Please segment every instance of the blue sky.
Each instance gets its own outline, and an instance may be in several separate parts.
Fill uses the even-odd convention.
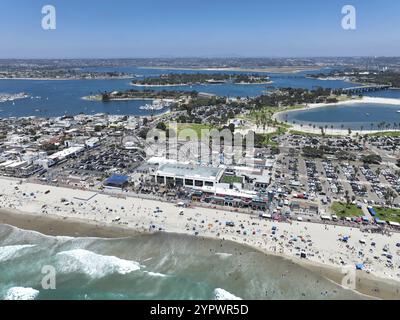
[[[218,57],[229,56],[233,57],[326,56],[395,56],[400,55],[400,0],[247,0],[203,0],[199,1],[183,0],[44,0],[0,0],[0,58],[85,58],[96,57],[113,58],[136,57],[184,57],[195,56]],[[46,31],[41,28],[41,7],[48,4],[55,5],[57,12],[57,30]],[[354,5],[357,10],[357,30],[344,31],[341,26],[341,8],[348,4]]]

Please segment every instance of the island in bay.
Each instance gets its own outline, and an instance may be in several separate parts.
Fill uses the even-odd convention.
[[[255,74],[250,75],[244,74],[232,74],[214,73],[216,74],[198,73],[193,74],[187,73],[173,73],[169,74],[164,74],[158,77],[147,77],[143,79],[136,79],[132,81],[132,85],[137,86],[183,86],[188,85],[211,84],[222,84],[226,83],[243,84],[268,84],[272,83],[268,76],[262,76]]]

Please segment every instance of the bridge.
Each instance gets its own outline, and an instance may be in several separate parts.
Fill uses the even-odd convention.
[[[391,88],[393,86],[389,85],[371,85],[367,86],[361,86],[355,87],[343,88],[341,92],[349,94],[348,93],[352,94],[368,92],[376,91],[387,90]]]

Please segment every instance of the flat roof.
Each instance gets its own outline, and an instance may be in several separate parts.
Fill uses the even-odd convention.
[[[84,150],[84,147],[70,147],[68,148],[63,150],[55,153],[49,156],[48,157],[48,158],[53,160],[59,158],[59,159],[63,159],[73,154]]]
[[[15,162],[13,161],[15,160],[8,160],[0,164],[0,167],[5,167]]]
[[[118,175],[112,175],[112,176],[108,178],[105,182],[106,185],[122,186],[123,185],[129,181],[129,177],[128,176]]]
[[[215,180],[223,173],[224,169],[220,168],[213,167],[209,167],[193,165],[176,163],[175,164],[171,163],[167,163],[160,166],[157,172],[158,175],[168,176],[183,177],[201,178],[206,179],[211,179]]]

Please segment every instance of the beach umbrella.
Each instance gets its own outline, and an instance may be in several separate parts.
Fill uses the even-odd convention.
[[[363,270],[364,266],[362,263],[358,263],[357,265],[356,263],[356,269],[359,270]]]

